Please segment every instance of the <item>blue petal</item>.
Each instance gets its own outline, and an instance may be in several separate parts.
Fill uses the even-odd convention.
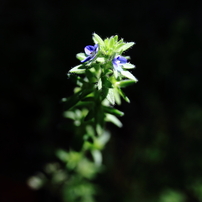
[[[90,56],[86,57],[84,60],[80,61],[83,63],[92,59],[92,56]]]
[[[95,50],[94,46],[89,45],[85,47],[84,50],[86,54],[87,55],[91,55],[93,51],[94,52]]]
[[[95,44],[94,47],[96,53],[98,50],[98,44]]]
[[[127,63],[127,59],[125,57],[121,56],[117,56],[112,60],[113,66],[115,70],[120,72],[123,71],[122,67],[121,66],[126,63]]]
[[[87,55],[91,55],[97,53],[98,49],[98,44],[93,45],[95,46],[89,45],[84,48],[84,50],[86,54]]]
[[[124,64],[127,63],[127,59],[125,57],[121,56],[116,56],[118,57],[114,58],[120,62],[120,64]]]
[[[87,55],[88,55],[85,59],[81,61],[82,63],[85,62],[89,61],[95,58],[96,54],[98,51],[98,44],[96,44],[93,46],[89,45],[84,48],[84,50],[86,54]]]

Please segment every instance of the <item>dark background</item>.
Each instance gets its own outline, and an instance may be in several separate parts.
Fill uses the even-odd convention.
[[[68,147],[68,133],[60,126],[65,122],[62,116],[62,109],[61,98],[72,94],[73,86],[66,76],[69,69],[80,63],[75,57],[76,53],[83,51],[84,46],[92,44],[91,34],[95,32],[104,38],[117,34],[126,41],[135,41],[136,45],[128,53],[131,57],[131,62],[138,67],[132,73],[139,79],[138,83],[124,90],[131,100],[131,104],[125,103],[119,108],[125,112],[125,116],[121,118],[124,127],[120,129],[110,126],[112,137],[104,153],[104,162],[108,170],[98,180],[103,188],[103,193],[97,201],[113,201],[122,202],[139,201],[144,202],[157,201],[164,202],[166,197],[174,197],[177,202],[187,202],[202,201],[202,95],[201,91],[202,39],[202,1],[186,1],[182,3],[172,0],[166,1],[150,0],[134,1],[107,1],[27,0],[1,0],[0,5],[0,60],[1,71],[0,76],[1,93],[0,104],[1,123],[0,146],[0,202],[21,201],[56,201],[49,191],[33,191],[26,187],[26,182],[29,177],[42,169],[45,164],[55,160],[55,149],[59,147]]]

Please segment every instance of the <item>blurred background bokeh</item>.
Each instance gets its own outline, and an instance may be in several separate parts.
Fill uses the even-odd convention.
[[[0,202],[23,202],[62,201],[61,198],[47,190],[33,191],[27,187],[27,178],[42,170],[46,163],[58,161],[55,155],[55,149],[60,148],[68,149],[72,135],[67,132],[64,126],[68,121],[62,117],[63,108],[61,98],[72,95],[73,85],[66,75],[69,69],[80,63],[75,57],[77,52],[82,52],[84,46],[92,44],[91,36],[94,31],[103,38],[117,34],[127,42],[135,41],[136,45],[128,53],[131,57],[131,63],[135,64],[137,68],[131,72],[139,79],[138,83],[124,90],[131,100],[131,104],[123,103],[119,108],[125,112],[125,116],[121,120],[125,126],[121,129],[108,125],[111,132],[111,139],[104,152],[104,163],[107,169],[98,178],[96,182],[102,189],[101,194],[97,197],[97,201],[115,202],[202,202],[202,95],[201,91],[202,39],[202,1],[195,0],[184,2],[169,0],[116,1],[110,0],[97,1],[87,0],[83,1],[53,0],[0,0],[0,42],[1,90],[0,106],[1,122],[0,145]]]

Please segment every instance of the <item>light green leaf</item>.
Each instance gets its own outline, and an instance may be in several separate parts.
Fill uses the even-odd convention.
[[[115,35],[114,37],[114,41],[117,42],[118,40],[118,35]]]
[[[58,151],[57,149],[56,155],[58,158],[64,162],[67,162],[68,158],[68,153],[65,151],[61,149],[59,149]]]
[[[134,45],[136,43],[132,42],[130,42],[125,44],[121,47],[120,48],[119,50],[121,51],[124,51],[128,49]]]
[[[127,69],[131,69],[135,68],[135,65],[134,65],[130,63],[125,63],[127,64],[123,64],[123,68]]]
[[[98,44],[102,46],[104,45],[104,42],[100,36],[95,33],[93,35],[93,40],[95,44]]]
[[[110,88],[109,88],[107,96],[107,98],[112,105],[116,104],[115,103],[114,89]]]
[[[109,38],[106,38],[104,41],[105,47],[109,48]]]
[[[110,114],[106,114],[106,119],[105,120],[109,122],[111,122],[117,126],[120,127],[122,127],[122,124],[119,119],[115,116]]]
[[[81,61],[85,59],[86,57],[87,56],[83,53],[78,53],[76,56],[76,58],[80,60]]]
[[[109,40],[109,47],[112,48],[113,48],[115,41],[114,42],[114,37],[110,37]]]
[[[101,77],[98,81],[98,90],[101,90],[102,88],[102,82]]]
[[[71,111],[65,111],[63,114],[64,117],[67,118],[75,120],[76,116],[75,118],[75,113]]]
[[[102,153],[98,150],[93,150],[91,151],[95,164],[95,165],[100,166],[101,166],[102,162]]]
[[[103,63],[105,62],[105,58],[103,57],[99,57],[95,60],[98,62]]]
[[[72,73],[81,74],[85,73],[86,69],[83,65],[80,65],[76,66],[71,69],[70,69],[69,73]]]
[[[139,81],[132,75],[134,74],[132,74],[128,71],[121,71],[121,74],[126,77],[130,79],[135,81],[135,82]]]
[[[117,88],[115,88],[114,93],[115,97],[115,101],[119,106],[121,104],[121,100],[118,90],[117,92]]]

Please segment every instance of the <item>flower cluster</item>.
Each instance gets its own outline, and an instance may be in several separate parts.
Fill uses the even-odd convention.
[[[80,62],[83,62],[81,63],[92,61],[96,56],[98,52],[98,44],[93,45],[95,46],[89,45],[84,48],[84,49],[86,56],[86,58]],[[127,59],[124,57],[119,55],[115,57],[114,58],[112,61],[113,66],[114,70],[118,71],[119,72],[123,71],[122,66],[127,63]]]
[[[79,103],[79,100],[83,99],[82,96],[87,94],[91,91],[96,92],[98,91],[101,100],[107,100],[112,105],[116,104],[114,103],[120,104],[120,97],[129,102],[128,98],[121,89],[122,88],[137,82],[137,80],[133,74],[129,70],[135,68],[135,65],[128,62],[128,56],[125,56],[125,51],[133,46],[135,42],[124,42],[122,38],[119,40],[117,35],[103,40],[101,37],[94,33],[93,36],[94,45],[88,45],[84,48],[84,52],[76,55],[79,60],[80,60],[81,64],[74,67],[68,72],[69,77],[70,76],[76,75],[79,87],[76,88],[76,92],[78,92],[78,94],[72,102],[71,105],[77,100]],[[85,76],[80,77],[79,74],[84,74]],[[88,118],[92,116],[89,114]],[[86,88],[84,87],[89,86]]]

